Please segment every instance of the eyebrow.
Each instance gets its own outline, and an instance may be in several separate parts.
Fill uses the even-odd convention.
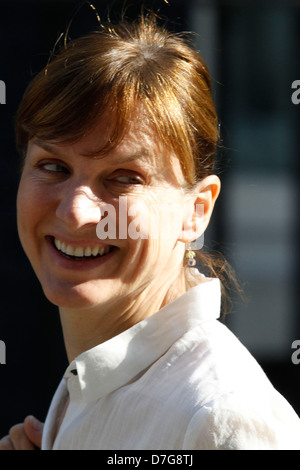
[[[121,164],[127,163],[147,157],[152,155],[148,148],[142,147],[134,151],[133,153],[126,156],[123,156],[112,158],[113,163],[123,163]],[[65,158],[65,155],[59,150],[55,144],[51,144],[45,141],[35,138],[32,143],[38,146],[50,154],[54,154],[63,159]],[[107,157],[107,154],[102,157],[98,156],[100,152],[95,152],[90,152],[85,154],[81,154],[81,156],[89,158],[94,158],[98,157],[99,159]]]

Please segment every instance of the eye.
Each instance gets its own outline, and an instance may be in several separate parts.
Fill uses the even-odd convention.
[[[39,168],[46,171],[50,173],[69,173],[68,169],[64,166],[58,163],[52,162],[45,162],[39,164]]]
[[[111,174],[108,178],[108,182],[112,183],[113,184],[118,184],[124,186],[139,185],[143,184],[144,180],[140,175],[133,171],[129,170],[119,170]]]
[[[114,180],[120,183],[127,184],[141,184],[142,182],[140,178],[130,175],[121,175],[116,177],[115,176]]]

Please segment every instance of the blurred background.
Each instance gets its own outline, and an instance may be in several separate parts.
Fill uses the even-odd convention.
[[[300,338],[299,295],[300,258],[298,206],[300,173],[299,158],[299,129],[300,107],[292,103],[292,82],[300,79],[300,0],[168,0],[144,2],[169,20],[170,28],[175,31],[193,31],[196,45],[209,67],[213,79],[214,95],[220,119],[223,148],[218,168],[222,183],[222,196],[218,202],[212,225],[205,236],[205,244],[223,251],[235,269],[248,300],[244,303],[237,298],[231,314],[227,318],[227,324],[254,355],[276,387],[300,414],[300,366],[292,363],[292,342]],[[97,28],[97,18],[87,2],[68,0],[18,0],[0,0],[0,79],[6,84],[6,104],[0,104],[0,147],[2,168],[0,172],[1,248],[1,278],[0,339],[6,344],[6,364],[0,364],[0,438],[15,423],[23,420],[27,414],[34,414],[43,421],[52,396],[67,364],[57,309],[46,300],[18,241],[15,206],[19,167],[13,132],[14,118],[19,101],[29,81],[46,63],[60,33],[64,32],[70,19],[74,16],[69,35],[73,38]],[[124,1],[98,1],[93,2],[102,19],[106,16],[109,5],[111,19],[117,18]],[[140,2],[128,1],[127,16],[135,15],[140,9]],[[81,3],[85,5],[76,13]]]

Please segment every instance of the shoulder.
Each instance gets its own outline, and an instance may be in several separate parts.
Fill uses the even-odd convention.
[[[164,359],[169,360],[171,356],[174,369],[180,368],[182,373],[186,378],[186,387],[196,388],[199,394],[197,399],[199,403],[211,402],[215,396],[219,396],[239,390],[246,397],[269,392],[272,386],[261,367],[252,355],[232,332],[224,325],[216,320],[203,322],[186,332],[183,336],[176,341],[167,353]]]
[[[183,447],[185,449],[230,450],[300,450],[300,420],[285,399],[278,394],[271,397],[269,403],[258,403],[247,400],[237,392],[232,392],[216,398],[202,407],[193,415],[186,432]]]
[[[185,368],[187,393],[192,400],[193,409],[185,436],[184,449],[300,449],[300,420],[290,405],[274,388],[260,366],[252,355],[230,331],[227,327],[216,321],[202,324],[190,331],[181,339],[188,347],[182,357],[186,354],[187,367]]]

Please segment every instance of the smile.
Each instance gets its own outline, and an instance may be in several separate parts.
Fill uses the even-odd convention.
[[[53,237],[53,244],[58,251],[64,255],[69,258],[82,260],[87,259],[91,259],[101,257],[111,252],[113,247],[111,246],[102,247],[95,245],[94,247],[93,245],[84,247],[79,245],[75,246],[70,244],[65,243],[65,242]]]

